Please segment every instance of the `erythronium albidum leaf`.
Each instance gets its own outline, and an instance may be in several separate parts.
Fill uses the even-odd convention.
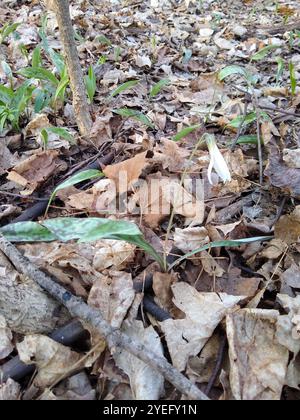
[[[177,133],[176,135],[172,137],[172,140],[176,141],[180,141],[181,139],[185,137],[189,134],[197,129],[202,125],[198,124],[195,124],[197,125],[194,125],[186,127]]]
[[[164,264],[161,257],[149,243],[147,243],[138,227],[133,223],[125,221],[117,221],[101,218],[61,218],[49,219],[41,223],[31,222],[22,222],[8,225],[0,229],[0,232],[9,240],[13,242],[48,242],[58,240],[65,242],[71,240],[79,240],[79,242],[87,242],[96,241],[102,239],[109,239],[122,240],[133,244],[141,248],[155,259],[164,270]]]
[[[103,173],[97,170],[87,170],[78,173],[68,179],[61,184],[57,186],[51,195],[50,199],[49,200],[46,212],[47,215],[47,213],[51,204],[57,193],[57,192],[61,190],[77,184],[84,181],[103,176]]]
[[[124,91],[131,88],[135,86],[139,83],[139,80],[130,80],[132,81],[128,81],[117,87],[110,95],[110,97],[114,97],[118,95]]]
[[[227,240],[211,242],[184,255],[178,259],[170,266],[169,265],[169,270],[171,270],[176,266],[186,259],[191,257],[196,254],[209,249],[219,247],[223,247],[227,246],[230,247],[237,247],[244,244],[249,243],[261,241],[266,241],[270,240],[274,238],[273,236],[259,236],[261,237],[256,237],[240,239],[232,240]]]

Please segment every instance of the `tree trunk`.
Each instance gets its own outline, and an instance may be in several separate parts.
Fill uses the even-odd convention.
[[[86,88],[84,82],[83,74],[75,42],[74,32],[71,19],[69,7],[69,0],[54,0],[52,3],[54,7],[58,23],[61,39],[63,46],[70,80],[70,84],[73,95],[73,107],[78,127],[82,136],[88,136],[92,126],[92,121],[89,109],[89,105],[87,99]]]

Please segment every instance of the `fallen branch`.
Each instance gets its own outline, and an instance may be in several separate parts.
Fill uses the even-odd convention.
[[[53,297],[64,305],[69,311],[72,316],[80,319],[94,327],[107,341],[110,346],[112,351],[116,348],[121,347],[152,367],[160,373],[176,388],[190,399],[195,400],[208,400],[208,397],[196,386],[163,358],[158,356],[142,344],[135,341],[120,331],[112,328],[99,311],[90,307],[81,299],[76,297],[69,292],[36,267],[26,258],[4,237],[0,234],[0,249],[10,260],[14,265],[18,271],[29,277],[37,283]]]

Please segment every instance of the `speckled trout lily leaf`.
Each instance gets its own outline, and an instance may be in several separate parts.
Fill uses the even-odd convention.
[[[88,218],[84,219],[78,218],[58,218],[54,219],[49,219],[41,223],[31,222],[22,222],[8,225],[0,229],[0,231],[6,238],[12,242],[47,242],[57,240],[65,242],[71,240],[79,240],[79,242],[90,242],[102,239],[107,239],[122,240],[134,244],[144,250],[150,255],[163,267],[163,261],[160,255],[156,252],[152,246],[145,241],[142,233],[137,226],[133,223],[125,221],[115,221],[102,218]]]
[[[13,224],[10,224],[1,228],[0,231],[10,242],[48,242],[56,240],[56,236],[53,234],[46,228],[38,223],[28,221],[26,222],[21,222]]]

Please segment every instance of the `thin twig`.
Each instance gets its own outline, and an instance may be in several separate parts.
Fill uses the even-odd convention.
[[[2,235],[0,235],[0,249],[10,260],[14,265],[18,271],[32,279],[53,297],[67,308],[72,316],[80,319],[94,327],[107,341],[112,351],[122,348],[152,367],[164,376],[169,382],[190,399],[197,400],[209,400],[201,390],[175,368],[164,358],[159,356],[152,351],[148,349],[141,343],[134,340],[119,330],[112,328],[110,324],[105,320],[100,312],[86,304],[81,298],[77,298],[36,267],[25,257]]]

